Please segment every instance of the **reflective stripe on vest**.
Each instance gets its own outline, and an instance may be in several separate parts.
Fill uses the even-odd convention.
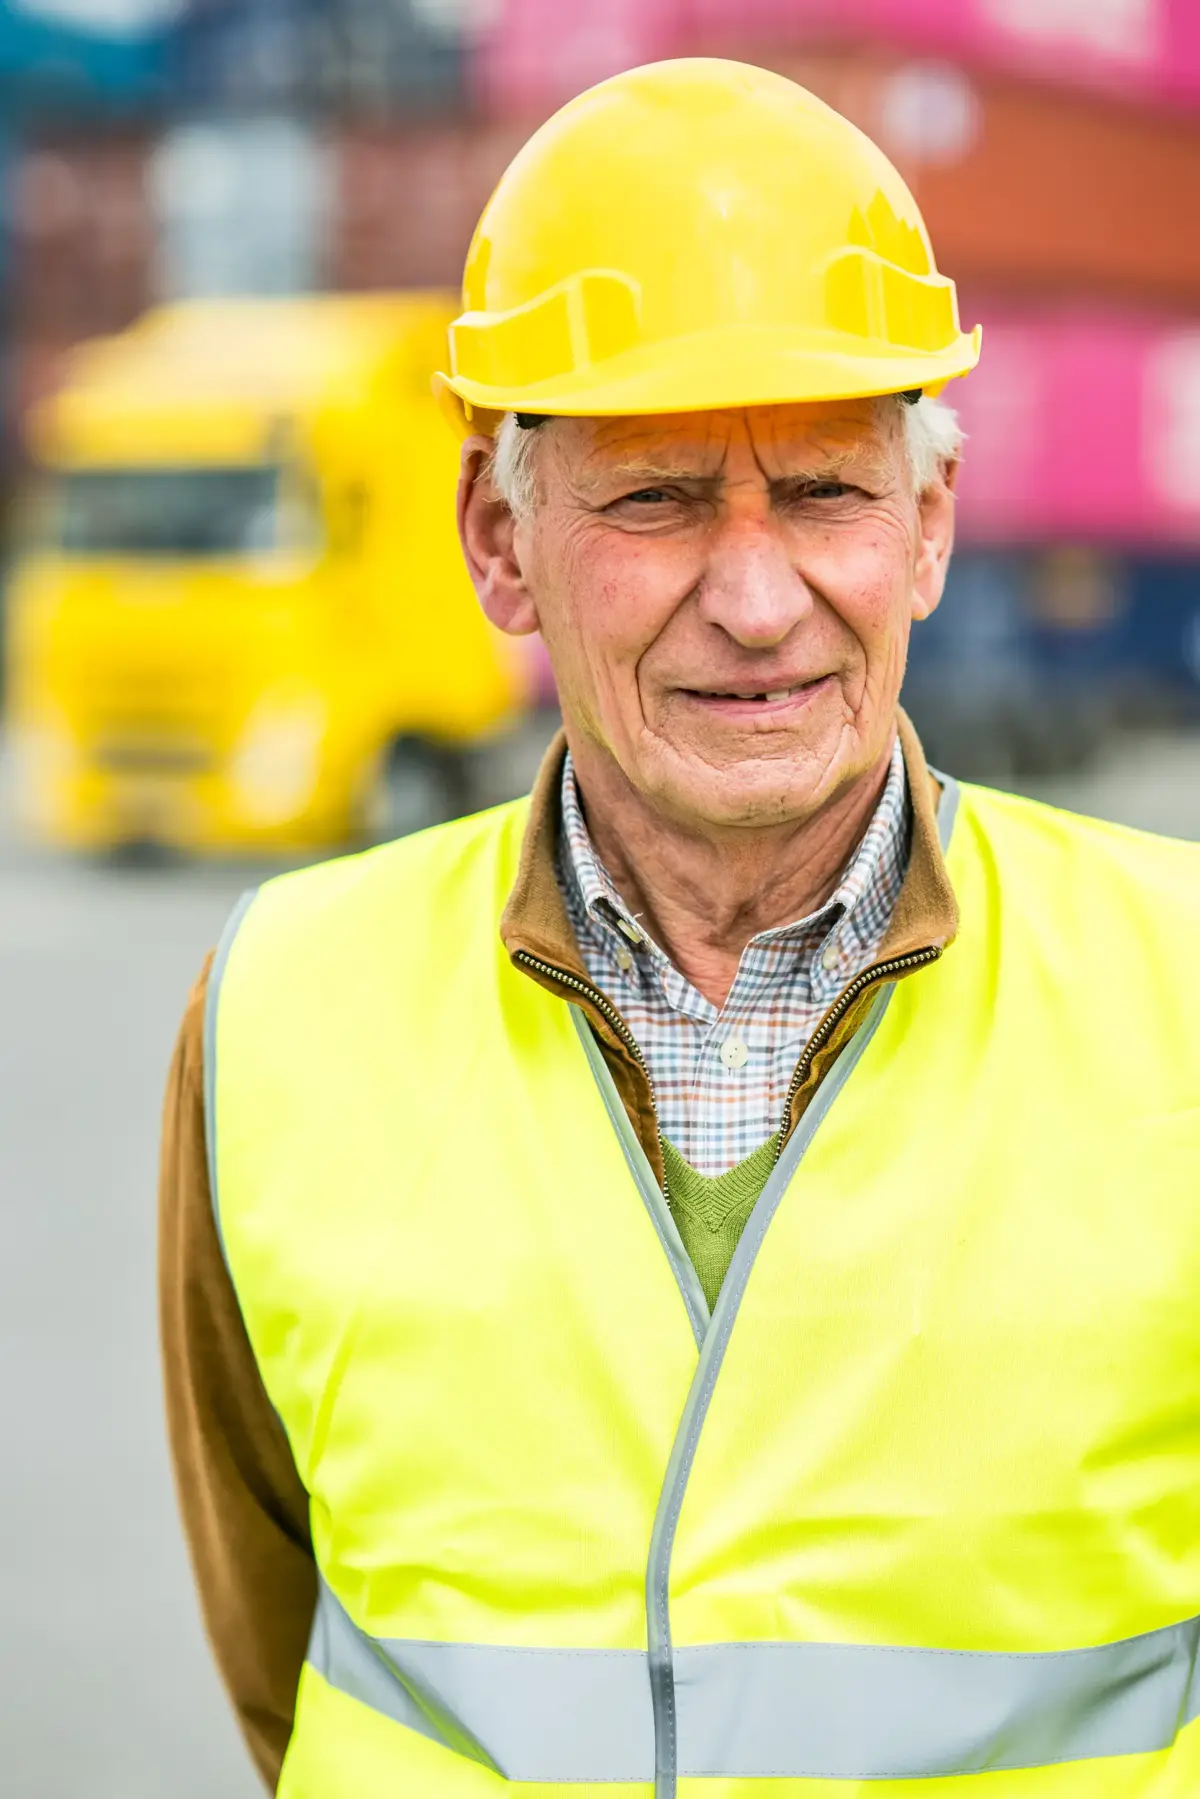
[[[1181,1799],[1200,1789],[1200,1369],[1194,1303],[1200,1272],[1194,1200],[1200,1152],[1200,976],[1176,951],[1200,935],[1200,853],[968,790],[949,859],[964,930],[943,962],[879,993],[864,1023],[821,1084],[753,1210],[711,1317],[602,1056],[580,1014],[509,966],[495,938],[524,822],[519,807],[272,883],[239,915],[211,978],[206,1079],[213,1188],[223,1243],[259,1367],[309,1491],[322,1593],[280,1799],[383,1799],[405,1789],[470,1799],[520,1780],[538,1793],[633,1782],[673,1799],[680,1781],[721,1780],[720,1799],[754,1799],[753,1781],[778,1780],[770,1799],[828,1780],[905,1782],[988,1773],[987,1799]]]
[[[678,1720],[677,1774],[684,1778],[916,1779],[1019,1769],[1165,1749],[1200,1711],[1200,1617],[1177,1625],[1093,1649],[1014,1655],[813,1643],[743,1643],[678,1649],[673,1657]],[[637,1651],[535,1648],[372,1639],[357,1628],[323,1582],[308,1658],[329,1685],[511,1781],[555,1783],[650,1782],[655,1775],[655,1735],[648,1655]]]

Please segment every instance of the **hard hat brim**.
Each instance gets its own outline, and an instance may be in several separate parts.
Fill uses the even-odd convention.
[[[921,389],[928,394],[969,373],[978,360],[982,332],[979,326],[940,351],[900,351],[893,345],[880,345],[878,351],[832,331],[826,345],[798,344],[791,330],[733,327],[640,347],[621,356],[517,389],[499,388],[453,374],[437,373],[433,386],[448,420],[462,438],[477,433],[492,435],[505,412],[520,411],[555,416],[639,416],[854,399]]]

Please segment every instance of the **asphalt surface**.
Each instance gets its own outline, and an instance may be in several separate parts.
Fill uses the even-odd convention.
[[[0,1186],[4,1235],[0,1266],[0,1437],[4,1458],[0,1481],[0,1792],[13,1799],[248,1799],[260,1792],[228,1716],[202,1639],[175,1514],[160,1417],[153,1269],[157,1116],[170,1047],[190,981],[246,878],[240,872],[132,874],[20,856],[9,848],[0,862]]]
[[[4,824],[0,792],[0,1189],[4,1232],[0,1266],[0,1602],[0,1792],[8,1799],[249,1799],[261,1792],[234,1731],[202,1638],[176,1518],[161,1424],[154,1298],[154,1186],[159,1103],[170,1047],[189,984],[238,893],[264,871],[191,867],[127,870],[84,864],[20,848]],[[1200,737],[1122,743],[1095,774],[1042,787],[1045,798],[1125,821],[1200,839]]]

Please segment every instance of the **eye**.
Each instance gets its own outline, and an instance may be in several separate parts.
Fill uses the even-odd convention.
[[[647,487],[622,496],[617,504],[628,503],[642,505],[652,505],[666,503],[671,497],[667,490],[653,487]]]
[[[798,497],[804,499],[826,500],[843,498],[856,490],[851,485],[838,481],[830,480],[806,484],[798,490]]]

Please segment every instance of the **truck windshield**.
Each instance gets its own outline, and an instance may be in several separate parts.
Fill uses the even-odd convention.
[[[52,480],[45,513],[47,546],[69,556],[120,556],[198,558],[227,558],[314,547],[315,515],[294,483],[285,482],[283,469],[269,465],[151,468],[94,468],[63,471]]]

